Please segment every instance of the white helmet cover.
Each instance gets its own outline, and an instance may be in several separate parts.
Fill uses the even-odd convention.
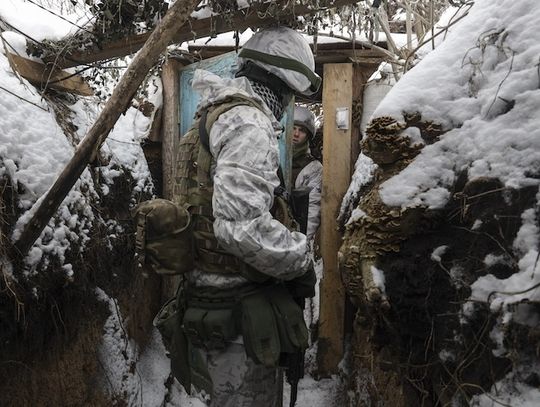
[[[245,43],[239,54],[241,66],[248,59],[258,66],[281,79],[292,89],[301,94],[308,95],[315,93],[320,85],[321,79],[315,72],[315,64],[313,54],[309,45],[302,35],[294,30],[287,27],[276,27],[267,29],[256,33]]]
[[[308,137],[313,137],[315,133],[315,119],[313,114],[308,108],[301,106],[295,106],[294,117],[294,125],[303,127],[309,132]]]

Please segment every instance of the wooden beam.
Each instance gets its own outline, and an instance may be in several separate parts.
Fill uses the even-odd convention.
[[[344,353],[344,333],[345,291],[339,274],[337,254],[341,243],[342,236],[338,229],[337,219],[343,197],[349,187],[353,163],[351,157],[351,144],[353,140],[352,122],[353,100],[354,74],[353,63],[329,64],[324,66],[323,107],[325,117],[323,129],[323,175],[321,213],[321,252],[323,260],[323,276],[320,286],[320,304],[319,339],[317,359],[320,376],[327,376],[336,372]],[[347,129],[337,129],[336,114],[338,109],[348,109]]]
[[[163,94],[162,138],[162,146],[163,150],[162,154],[163,170],[163,197],[169,200],[172,196],[173,175],[174,161],[175,159],[174,154],[179,136],[179,69],[184,65],[179,62],[170,58],[164,65],[162,72]]]
[[[326,47],[321,50],[321,45],[318,45],[315,60],[316,65],[321,65],[327,63],[343,63],[352,62],[369,65],[374,64],[379,65],[386,57],[382,52],[366,49],[352,49],[352,45],[349,43],[350,48],[340,48]],[[216,46],[190,45],[188,48],[191,53],[196,53],[199,58],[206,59],[235,50],[235,46]],[[324,44],[327,45],[335,45],[333,44]]]
[[[153,32],[141,51],[137,54],[115,88],[112,95],[85,137],[78,145],[73,156],[50,189],[41,200],[36,203],[36,209],[14,244],[13,256],[25,256],[69,192],[89,162],[95,155],[122,113],[126,111],[130,104],[133,96],[160,54],[165,50],[166,46],[179,28],[187,19],[197,4],[198,0],[185,0],[174,3],[158,26]]]
[[[339,7],[356,3],[358,0],[320,0],[318,9],[307,5],[291,5],[289,0],[279,0],[275,2],[257,3],[250,7],[238,10],[233,15],[217,16],[201,19],[190,19],[188,23],[181,26],[170,43],[178,43],[236,30],[241,32],[252,27],[265,27],[277,23],[295,25],[297,16],[314,14],[323,9]],[[43,59],[48,62],[55,62],[65,68],[133,54],[138,51],[152,33],[145,33],[124,38],[120,40],[107,43],[93,49],[87,49],[83,52],[76,52],[60,55],[53,55]]]
[[[161,134],[162,150],[163,197],[166,199],[172,199],[175,165],[175,153],[179,138],[179,72],[183,64],[173,59],[169,59],[163,66],[162,73],[163,97],[162,130]],[[162,276],[162,299],[167,300],[173,296],[180,280],[180,276]]]
[[[8,60],[12,68],[31,83],[41,89],[51,88],[59,91],[72,93],[84,96],[92,96],[94,93],[92,89],[81,76],[71,74],[68,72],[43,64],[8,52],[7,54]]]

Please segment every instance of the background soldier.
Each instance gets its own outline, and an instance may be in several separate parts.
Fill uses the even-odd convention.
[[[293,148],[292,181],[294,188],[309,188],[309,207],[306,234],[309,240],[314,237],[320,223],[320,210],[321,196],[322,174],[322,164],[310,154],[309,141],[314,137],[316,130],[314,114],[308,108],[300,106],[296,106],[294,116]]]

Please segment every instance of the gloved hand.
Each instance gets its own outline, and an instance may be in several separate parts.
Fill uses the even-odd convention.
[[[287,287],[291,293],[294,298],[310,298],[315,296],[315,286],[317,279],[314,269],[313,263],[311,262],[306,272],[302,275],[291,280],[286,282]]]

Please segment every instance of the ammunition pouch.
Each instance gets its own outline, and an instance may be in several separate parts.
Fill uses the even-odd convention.
[[[230,342],[242,335],[247,355],[257,363],[270,367],[283,366],[289,355],[305,350],[308,345],[308,331],[303,318],[303,311],[283,284],[276,284],[269,286],[250,286],[232,293],[212,288],[204,289],[204,293],[186,294],[186,289],[181,285],[176,296],[164,305],[154,320],[154,324],[162,335],[163,341],[171,360],[171,372],[189,393],[191,385],[212,395],[212,383],[206,364],[197,348],[206,349],[225,349]]]
[[[240,333],[237,327],[235,314],[235,308],[209,309],[189,307],[184,315],[183,324],[183,329],[193,346],[208,349],[224,349],[229,342],[237,338]]]
[[[181,274],[192,270],[194,266],[194,246],[189,205],[179,205],[164,199],[154,199],[140,204],[131,212],[137,223],[136,244],[136,253],[139,267],[148,265],[159,274]]]
[[[246,352],[255,362],[268,366],[278,366],[283,355],[306,349],[308,345],[308,331],[303,316],[303,311],[283,285],[279,284],[265,289],[242,299],[241,305],[242,315],[241,326]]]
[[[226,296],[221,292],[212,297],[206,292],[204,298],[198,297],[190,297],[183,319],[183,331],[193,346],[208,349],[224,349],[228,343],[242,335],[247,355],[257,363],[267,366],[277,366],[282,354],[306,349],[308,345],[308,331],[303,318],[303,311],[285,286],[281,284],[268,286],[247,288],[235,295]]]

